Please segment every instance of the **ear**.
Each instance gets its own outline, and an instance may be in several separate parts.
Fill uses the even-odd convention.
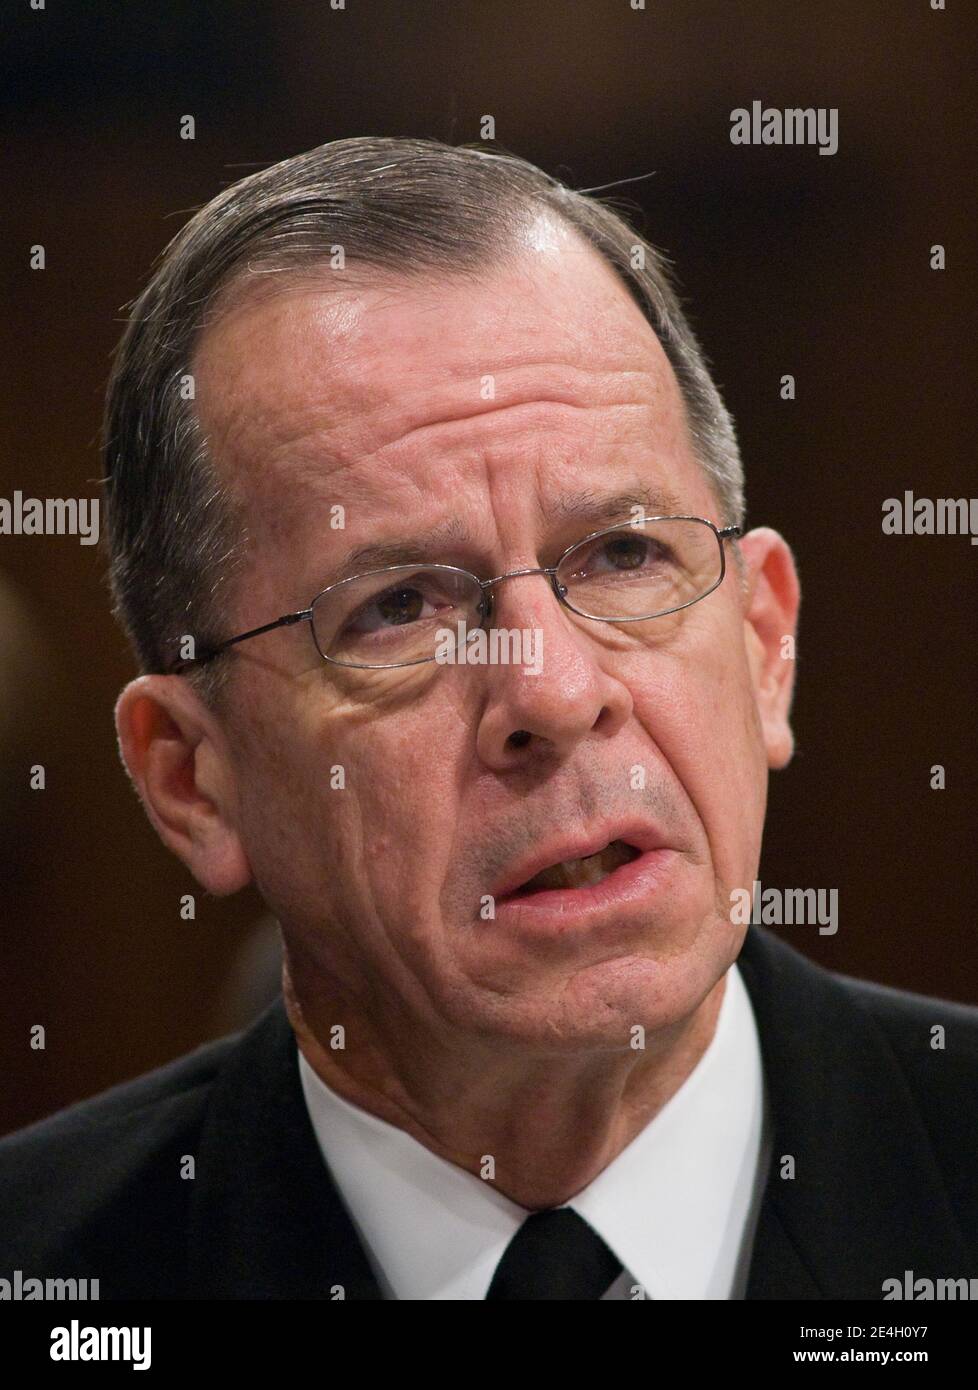
[[[238,891],[252,880],[251,868],[237,830],[235,781],[228,746],[219,722],[184,678],[177,676],[142,676],[125,687],[116,703],[115,718],[121,756],[153,826],[167,847],[175,853],[207,891],[220,896]]]
[[[773,769],[784,768],[790,761],[795,747],[789,717],[794,688],[796,631],[800,596],[799,582],[792,553],[781,535],[770,528],[757,528],[749,532],[739,543],[747,568],[747,589],[745,623],[748,657],[769,765]]]

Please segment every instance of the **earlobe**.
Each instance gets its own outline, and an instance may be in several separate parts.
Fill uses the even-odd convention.
[[[792,553],[783,538],[771,528],[759,528],[748,533],[740,543],[748,569],[748,595],[745,616],[748,653],[758,712],[770,767],[780,770],[790,762],[794,748],[790,717],[795,671],[795,645],[800,597],[800,586]]]
[[[125,687],[116,703],[115,718],[121,756],[150,820],[165,845],[175,853],[207,891],[220,896],[236,892],[251,881],[251,869],[236,826],[233,769],[219,722],[184,679],[177,676],[142,676]]]

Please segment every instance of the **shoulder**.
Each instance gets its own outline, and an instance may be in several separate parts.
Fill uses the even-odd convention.
[[[738,963],[767,993],[787,996],[791,1006],[804,1012],[830,1009],[837,1024],[844,1027],[845,1018],[868,1020],[876,1033],[904,1060],[919,1061],[924,1049],[930,1057],[943,1056],[952,1068],[972,1071],[978,1064],[978,1007],[864,980],[822,967],[763,928],[751,927]]]
[[[870,1014],[884,1030],[894,1046],[904,1055],[916,1055],[920,1040],[924,1038],[931,1053],[946,1052],[966,1064],[978,1064],[978,1007],[900,989],[835,973],[832,978],[846,991],[851,999]]]
[[[0,1140],[0,1205],[4,1213],[0,1237],[0,1268],[64,1272],[64,1277],[109,1274],[98,1267],[101,1250],[114,1253],[124,1242],[157,1252],[162,1266],[172,1265],[174,1254],[165,1252],[180,1225],[192,1183],[185,1181],[187,1155],[192,1157],[213,1081],[241,1035],[235,1035],[210,1043],[158,1069],[110,1089]]]
[[[95,1148],[101,1143],[116,1143],[127,1130],[135,1136],[145,1132],[146,1123],[153,1115],[166,1116],[169,1121],[192,1110],[213,1079],[238,1036],[234,1035],[207,1044],[159,1068],[113,1087],[0,1139],[0,1175],[7,1177],[21,1165],[33,1162],[37,1157],[78,1148]]]
[[[978,1108],[973,1101],[978,1088],[978,1008],[972,1006],[835,974],[832,978],[849,999],[871,1021],[893,1055],[929,1129],[931,1139],[945,1161],[973,1165],[978,1146]]]
[[[885,1128],[920,1126],[957,1207],[978,1230],[978,1185],[975,1180],[975,1156],[978,1152],[978,1008],[849,976],[820,966],[762,928],[751,927],[738,963],[750,982],[755,1008],[767,1027],[769,1049],[780,1059],[791,1058],[795,1080],[801,1077],[809,1089],[815,1084],[827,1107],[826,1122],[837,1124],[860,1114],[871,1133],[875,1122],[881,1140]]]

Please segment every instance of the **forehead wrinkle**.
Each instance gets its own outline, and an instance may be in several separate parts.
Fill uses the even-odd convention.
[[[506,448],[507,437],[518,433],[535,439],[552,437],[554,451],[574,450],[584,457],[596,447],[601,448],[643,429],[641,413],[650,409],[649,403],[617,401],[607,405],[571,404],[565,401],[535,398],[511,404],[487,403],[487,408],[417,425],[373,449],[362,447],[367,441],[339,429],[331,418],[321,425],[322,414],[330,415],[328,404],[313,402],[302,412],[307,422],[280,439],[261,462],[261,466],[241,469],[241,480],[248,492],[259,497],[281,491],[284,483],[289,492],[304,492],[311,481],[318,488],[325,479],[333,488],[348,471],[359,466],[365,470],[374,462],[383,470],[391,465],[404,475],[426,448],[432,461],[451,455],[490,453]],[[673,420],[667,412],[649,423],[662,426],[668,436]],[[583,426],[586,434],[578,451],[574,437]],[[428,479],[418,479],[415,486],[422,491]]]
[[[325,465],[332,456],[337,465],[384,454],[394,458],[403,450],[430,444],[440,450],[466,446],[471,435],[509,429],[508,413],[522,412],[512,425],[542,431],[554,428],[561,410],[592,414],[655,407],[662,395],[662,388],[636,394],[626,390],[634,378],[649,381],[648,372],[628,373],[629,381],[618,384],[608,372],[601,384],[588,372],[589,381],[572,385],[555,379],[549,368],[543,382],[535,367],[521,369],[524,380],[512,383],[508,376],[496,378],[496,398],[485,402],[479,397],[480,380],[453,376],[434,386],[428,375],[419,389],[405,396],[404,381],[384,396],[380,392],[358,409],[338,410],[335,399],[311,402],[300,408],[304,423],[294,428],[295,404],[278,398],[265,414],[265,433],[274,436],[267,449],[267,463],[274,466],[277,455],[301,457],[315,450]],[[243,438],[245,454],[257,452],[247,418],[240,418],[236,429]],[[667,401],[662,417],[665,424],[670,414]],[[524,379],[532,371],[533,381]]]
[[[259,424],[268,439],[255,439],[253,448],[274,448],[283,434],[289,436],[291,418],[297,410],[324,409],[338,435],[359,439],[361,451],[381,448],[412,430],[540,398],[576,405],[605,405],[646,398],[651,403],[673,394],[669,362],[651,328],[599,343],[604,363],[581,366],[554,349],[555,343],[502,338],[454,343],[446,360],[440,339],[420,329],[423,310],[399,329],[413,351],[401,351],[396,375],[383,377],[391,357],[390,341],[378,341],[382,324],[372,326],[369,310],[362,314],[351,354],[322,327],[330,312],[315,313],[312,322],[276,320],[264,333],[262,321],[238,322],[238,338],[231,337],[230,365],[220,349],[229,341],[215,328],[206,343],[203,365],[220,357],[224,445],[240,451],[236,437],[243,433],[250,444]],[[275,354],[268,349],[285,336],[287,372],[274,373]],[[495,400],[481,400],[482,382],[486,375],[493,377]],[[308,402],[310,389],[319,399]],[[329,399],[321,399],[324,385]]]
[[[302,449],[269,467],[250,496],[262,517],[261,532],[279,544],[290,544],[297,526],[304,531],[310,512],[321,500],[325,526],[329,525],[329,505],[340,503],[352,514],[372,513],[381,527],[392,513],[400,520],[416,514],[422,518],[440,492],[462,504],[468,480],[477,485],[487,465],[501,483],[507,476],[514,485],[521,464],[532,463],[539,501],[554,492],[553,479],[570,466],[581,482],[595,462],[612,469],[620,486],[633,480],[622,478],[618,465],[628,462],[629,452],[649,465],[660,464],[665,451],[655,448],[640,420],[633,417],[624,429],[621,419],[594,418],[583,442],[548,419],[530,429],[530,459],[526,445],[509,449],[506,436],[514,431],[526,437],[527,418],[509,411],[492,439],[460,440],[455,433],[430,435],[430,467],[418,471],[418,452],[428,441],[428,434],[419,430],[374,455],[339,461],[324,457],[325,447],[317,443],[317,457]],[[687,511],[660,485],[658,502],[636,473],[637,481],[628,493],[619,492],[622,514],[632,505],[641,505],[656,512]],[[540,521],[566,520],[586,513],[591,499],[607,490],[592,486],[578,489],[571,500],[547,508]],[[274,506],[262,507],[263,496],[274,500]]]
[[[484,409],[471,409],[461,413],[411,425],[379,447],[378,451],[395,456],[403,452],[431,445],[440,451],[480,444],[489,448],[507,434],[523,432],[533,435],[560,432],[566,416],[570,421],[586,423],[583,418],[601,411],[622,410],[629,407],[618,405],[598,406],[574,403],[558,398],[536,396],[535,398],[507,403],[492,402]]]
[[[667,415],[674,402],[669,380],[647,369],[610,369],[580,368],[566,361],[522,361],[502,365],[489,349],[481,354],[475,369],[458,363],[438,364],[441,380],[426,367],[415,391],[409,377],[398,382],[398,388],[359,416],[364,445],[374,452],[398,446],[412,437],[471,423],[476,428],[483,417],[500,418],[504,412],[522,407],[563,406],[569,410],[595,411],[644,405],[659,406]],[[482,399],[484,378],[492,378],[493,398]]]
[[[343,354],[332,333],[334,306],[303,303],[301,297],[270,325],[262,315],[237,322],[238,336],[223,340],[228,352],[211,354],[215,382],[220,382],[223,462],[251,499],[273,502],[260,520],[283,535],[298,511],[307,513],[310,497],[343,489],[343,505],[368,506],[375,486],[397,487],[383,465],[394,464],[401,483],[412,485],[412,500],[430,499],[432,469],[417,475],[417,451],[430,447],[433,461],[472,447],[468,434],[477,434],[476,447],[493,455],[517,429],[552,442],[546,453],[563,454],[568,446],[565,421],[588,436],[587,455],[605,454],[610,436],[633,432],[626,418],[647,410],[656,454],[677,443],[676,427],[684,415],[677,382],[656,334],[628,300],[628,323],[602,299],[598,326],[589,317],[588,349],[604,361],[582,365],[561,359],[583,341],[584,321],[572,321],[555,337],[550,316],[538,322],[520,295],[475,306],[475,327],[486,327],[485,335],[448,337],[445,351],[435,316],[446,313],[441,285],[433,284],[425,297],[409,303],[410,315],[389,321],[390,294],[378,300],[379,320],[371,315],[371,301],[353,303],[348,324],[352,353]],[[390,328],[414,353],[398,354],[397,372],[390,372]],[[483,366],[495,379],[495,400],[482,402],[479,394]],[[354,472],[357,464],[380,468],[380,480]],[[543,286],[540,308],[549,309]]]
[[[393,455],[418,443],[440,449],[467,445],[471,437],[485,434],[487,443],[497,434],[528,427],[542,433],[559,425],[561,413],[575,411],[579,418],[569,417],[575,427],[589,416],[588,427],[597,435],[603,434],[608,418],[620,429],[623,417],[632,411],[649,410],[654,431],[666,442],[682,441],[685,430],[685,410],[670,365],[661,348],[655,371],[648,367],[598,371],[555,361],[521,364],[492,373],[496,399],[482,401],[479,390],[480,379],[448,375],[439,387],[425,377],[424,388],[405,399],[403,391],[359,420],[361,445],[377,453],[387,450]]]
[[[624,329],[616,317],[614,334],[594,328],[588,348],[605,362],[581,366],[568,359],[550,332],[550,322],[536,323],[532,313],[516,338],[505,330],[509,320],[528,316],[523,299],[489,305],[488,319],[476,323],[486,328],[486,346],[468,336],[445,344],[431,315],[444,314],[444,284],[408,287],[410,314],[388,321],[383,312],[402,297],[376,293],[365,301],[331,289],[327,299],[310,304],[299,296],[280,300],[271,323],[259,310],[237,316],[233,331],[217,323],[203,344],[205,376],[208,356],[220,368],[221,398],[216,409],[224,428],[214,432],[214,442],[232,469],[296,446],[296,440],[314,432],[323,415],[326,451],[338,459],[395,446],[414,431],[428,431],[489,413],[497,417],[508,406],[546,400],[587,409],[644,400],[669,412],[679,390],[664,352],[653,330],[629,303],[630,318]],[[408,351],[398,353],[398,371],[384,375],[391,359],[390,332]],[[486,373],[494,377],[495,400],[482,401],[479,388]],[[562,333],[572,358],[579,335],[571,322]]]

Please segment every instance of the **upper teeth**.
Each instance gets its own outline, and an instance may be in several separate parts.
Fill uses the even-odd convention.
[[[556,889],[597,883],[634,856],[634,851],[628,846],[619,841],[614,841],[599,852],[581,859],[565,861],[542,870],[523,886],[524,891],[539,889]]]

